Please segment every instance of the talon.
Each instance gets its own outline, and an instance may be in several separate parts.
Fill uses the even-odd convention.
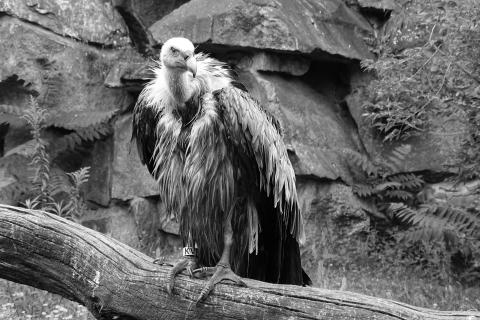
[[[215,267],[203,267],[193,270],[193,272],[194,274],[199,273],[199,275],[195,277],[198,277],[196,278],[204,277],[209,275],[211,276],[215,273],[216,269]]]
[[[246,287],[246,285],[242,278],[236,274],[232,271],[229,265],[219,263],[216,267],[204,268],[200,268],[196,270],[206,271],[206,270],[210,271],[214,270],[213,276],[209,280],[205,287],[202,290],[199,296],[196,301],[197,303],[206,299],[217,283],[227,280],[232,282],[237,285]]]
[[[172,264],[168,262],[167,262],[165,257],[161,257],[154,259],[153,263],[156,264],[163,266],[169,266],[173,267],[173,264]]]
[[[196,259],[191,257],[186,258],[182,259],[175,265],[174,265],[167,278],[167,292],[171,295],[173,291],[175,276],[184,270],[186,270],[188,275],[193,275],[192,271],[196,266]]]

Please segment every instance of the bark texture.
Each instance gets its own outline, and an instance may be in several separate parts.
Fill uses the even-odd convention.
[[[154,265],[151,258],[113,239],[60,217],[40,211],[23,209],[10,206],[0,205],[0,277],[56,293],[85,305],[99,319],[316,319],[457,319],[480,320],[480,312],[435,311],[416,307],[397,302],[344,291],[338,291],[282,285],[277,285],[247,280],[248,288],[242,288],[230,285],[219,284],[205,302],[194,304],[206,280],[191,279],[184,275],[178,276],[173,296],[169,296],[166,291],[166,278],[170,267]]]

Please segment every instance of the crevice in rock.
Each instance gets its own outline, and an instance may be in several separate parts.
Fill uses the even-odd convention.
[[[142,20],[134,10],[130,7],[130,1],[114,1],[114,6],[119,13],[122,17],[129,31],[129,35],[131,40],[138,52],[145,55],[150,55],[153,53],[152,50],[153,39],[148,29],[142,21]]]

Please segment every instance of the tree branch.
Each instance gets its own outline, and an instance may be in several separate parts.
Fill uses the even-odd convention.
[[[177,278],[173,297],[166,293],[166,277],[170,268],[153,264],[151,258],[111,238],[67,220],[45,212],[0,205],[0,277],[56,293],[86,306],[99,319],[286,319],[480,319],[480,312],[443,312],[414,307],[401,303],[344,291],[336,291],[314,288],[270,284],[252,280],[246,280],[249,289],[222,284],[216,286],[213,294],[197,306],[193,303],[205,284],[205,280],[193,279],[181,275]]]

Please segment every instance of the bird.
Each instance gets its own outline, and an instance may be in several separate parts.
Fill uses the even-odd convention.
[[[311,280],[302,268],[299,245],[305,237],[295,182],[295,174],[284,142],[281,124],[271,113],[249,94],[245,86],[235,79],[235,73],[230,66],[204,53],[196,53],[193,43],[186,38],[176,37],[165,41],[152,69],[153,76],[140,93],[133,111],[132,139],[136,144],[140,159],[158,183],[160,197],[166,208],[179,222],[181,239],[184,245],[182,258],[171,269],[167,282],[167,290],[171,295],[177,273],[186,271],[190,276],[210,277],[196,301],[205,300],[218,282],[223,281],[245,286],[244,278],[282,284],[311,285]]]

